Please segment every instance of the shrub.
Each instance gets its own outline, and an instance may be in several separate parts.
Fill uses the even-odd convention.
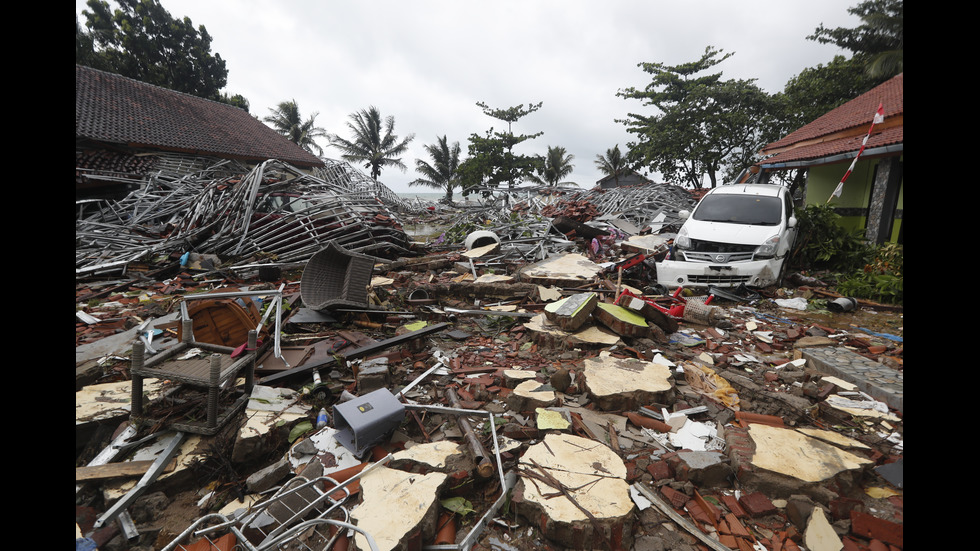
[[[839,217],[830,206],[823,205],[809,205],[804,209],[797,209],[797,215],[799,232],[797,241],[791,254],[790,261],[793,268],[804,268],[809,271],[826,271],[836,273],[837,292],[843,295],[890,303],[901,303],[903,299],[903,245],[892,243],[877,246],[869,244],[864,240],[862,231],[849,231],[838,224]]]
[[[846,230],[838,222],[840,218],[831,207],[824,205],[809,205],[804,209],[797,209],[798,237],[790,257],[790,261],[793,267],[802,268],[812,271],[826,270],[847,273],[860,269],[869,261],[871,250],[863,238],[862,232]]]

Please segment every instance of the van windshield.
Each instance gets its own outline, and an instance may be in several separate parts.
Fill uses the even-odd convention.
[[[718,194],[705,196],[701,201],[693,214],[693,218],[700,221],[717,222],[752,225],[774,226],[780,224],[782,212],[782,202],[776,197],[745,195]]]

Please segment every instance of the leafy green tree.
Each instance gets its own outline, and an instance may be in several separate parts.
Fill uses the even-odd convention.
[[[240,94],[229,95],[226,93],[222,93],[218,100],[218,101],[241,108],[247,112],[249,112],[250,104],[246,98]]]
[[[571,175],[574,170],[574,166],[572,162],[574,155],[568,154],[565,148],[560,146],[548,146],[547,153],[539,165],[537,175],[531,177],[533,181],[550,186],[556,186],[562,183],[564,179]]]
[[[341,150],[343,159],[356,163],[363,163],[365,168],[369,168],[371,177],[376,180],[380,177],[381,170],[392,165],[405,171],[406,167],[399,156],[406,152],[409,144],[415,138],[413,133],[401,140],[394,132],[395,117],[389,116],[383,119],[378,109],[372,106],[350,115],[350,121],[346,124],[352,133],[353,138],[349,140],[336,135],[329,135],[331,144]]]
[[[731,57],[709,46],[699,60],[675,66],[668,66],[662,63],[640,63],[640,67],[652,76],[652,82],[643,89],[628,88],[616,94],[624,98],[641,100],[643,105],[655,108],[655,114],[629,114],[627,119],[619,121],[625,124],[629,132],[637,136],[638,142],[628,144],[630,162],[661,173],[665,179],[677,181],[698,189],[706,177],[714,188],[721,174],[733,175],[752,164],[759,149],[777,137],[778,126],[772,98],[751,80],[721,80],[721,73],[699,75]]]
[[[597,154],[594,162],[597,168],[605,175],[614,177],[617,187],[619,184],[619,178],[627,175],[633,171],[627,159],[622,153],[617,143],[614,148],[608,149],[605,154]]]
[[[860,17],[862,24],[855,28],[826,28],[821,24],[808,39],[824,43],[830,43],[852,52],[856,60],[860,61],[871,78],[887,78],[903,72],[903,63],[904,11],[903,0],[865,0],[855,7],[848,9],[849,13]]]
[[[113,10],[107,0],[87,0],[88,9],[82,11],[89,32],[86,36],[76,23],[76,63],[115,73],[147,83],[213,100],[220,100],[220,90],[226,85],[228,72],[221,55],[211,53],[211,37],[203,25],[195,28],[190,18],[176,19],[156,0],[114,0],[119,7]]]
[[[825,65],[819,64],[815,67],[805,69],[788,81],[783,91],[774,96],[783,124],[782,135],[801,127],[880,84],[885,79],[868,77],[862,63],[836,55],[833,60]]]
[[[424,146],[432,161],[431,163],[421,159],[416,159],[416,171],[424,176],[409,183],[410,186],[423,186],[446,191],[445,199],[447,203],[452,203],[454,189],[460,186],[460,177],[459,170],[461,149],[459,142],[448,143],[446,135],[437,138],[437,143]]]
[[[325,129],[315,126],[315,120],[319,113],[314,113],[304,121],[301,116],[295,99],[279,103],[275,109],[270,109],[271,114],[262,120],[270,124],[276,131],[305,150],[316,155],[322,155],[323,151],[315,139],[328,136]]]
[[[540,136],[542,132],[526,135],[514,135],[511,126],[525,116],[540,109],[542,102],[526,107],[522,104],[504,109],[494,109],[481,102],[476,104],[483,109],[484,114],[507,123],[507,131],[497,132],[491,127],[484,136],[473,134],[469,137],[468,158],[462,164],[460,168],[464,195],[471,193],[473,189],[484,186],[488,189],[496,188],[505,182],[511,188],[523,181],[531,179],[541,166],[543,160],[535,156],[514,153],[514,147],[526,141]]]

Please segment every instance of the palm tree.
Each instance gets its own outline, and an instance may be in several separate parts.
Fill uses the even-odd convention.
[[[617,144],[614,148],[608,149],[604,155],[596,155],[595,164],[601,172],[608,176],[613,176],[618,187],[620,177],[629,174],[632,170],[628,163],[626,158],[622,154]]]
[[[382,121],[382,116],[376,107],[372,106],[366,109],[350,115],[351,121],[346,124],[353,133],[353,140],[348,140],[336,135],[329,136],[332,145],[342,150],[343,159],[353,162],[363,162],[365,167],[370,169],[371,177],[377,181],[382,169],[388,166],[396,166],[405,171],[406,167],[398,156],[406,151],[409,143],[415,138],[412,133],[400,142],[397,135],[393,134],[394,124],[394,117],[389,116]]]
[[[548,146],[548,150],[538,171],[539,176],[533,177],[533,180],[551,186],[556,186],[565,178],[573,172],[574,167],[571,163],[575,156],[568,154],[564,147],[558,146]]]
[[[276,131],[305,150],[318,156],[323,154],[322,148],[316,143],[315,139],[321,137],[328,137],[325,129],[315,126],[315,120],[319,113],[314,113],[303,122],[295,100],[280,102],[275,109],[270,109],[271,115],[264,117],[264,121],[271,124]]]
[[[445,134],[442,138],[437,137],[437,143],[423,146],[432,160],[431,164],[421,159],[416,159],[416,171],[423,175],[423,178],[419,178],[409,183],[410,186],[424,186],[436,189],[444,189],[446,193],[446,202],[452,204],[453,189],[460,186],[460,177],[458,170],[460,163],[460,146],[458,141],[449,145]]]
[[[903,72],[904,21],[902,4],[898,3],[894,11],[870,13],[861,17],[863,22],[875,32],[883,36],[890,37],[888,49],[872,54],[866,68],[867,73],[872,77],[879,78],[890,77]]]

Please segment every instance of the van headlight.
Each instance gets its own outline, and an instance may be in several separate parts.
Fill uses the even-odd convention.
[[[687,229],[683,226],[679,231],[675,238],[674,242],[674,246],[679,249],[691,249],[691,241],[689,237]]]
[[[755,257],[760,258],[770,258],[775,256],[780,240],[780,235],[775,235],[769,238],[756,249],[755,253]]]

